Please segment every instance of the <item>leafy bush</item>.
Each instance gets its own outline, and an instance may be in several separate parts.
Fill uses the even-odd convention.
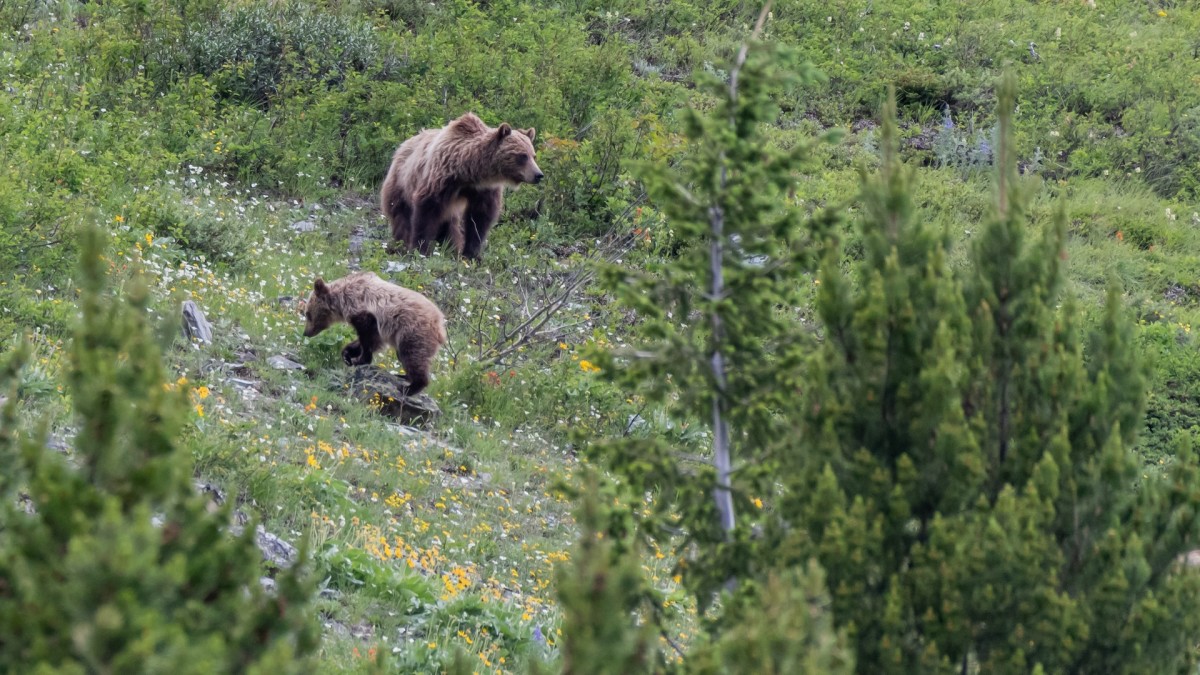
[[[214,264],[221,266],[236,267],[246,261],[252,240],[250,232],[242,221],[233,214],[219,215],[188,207],[179,201],[181,196],[177,193],[168,192],[162,196],[158,193],[144,193],[136,197],[129,208],[128,224],[132,228],[151,231],[157,237],[169,237],[186,250],[205,257]]]
[[[199,74],[211,78],[220,94],[242,101],[258,104],[270,103],[289,81],[304,91],[313,86],[337,86],[352,72],[378,71],[388,59],[369,25],[327,13],[301,9],[301,5],[292,5],[280,12],[262,4],[240,5],[223,11],[211,29],[190,34],[186,50],[186,62],[179,65],[184,75]]]

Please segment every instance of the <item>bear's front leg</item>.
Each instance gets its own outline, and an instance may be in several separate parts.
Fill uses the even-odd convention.
[[[348,322],[356,331],[358,339],[343,347],[342,354],[345,364],[352,366],[365,365],[372,363],[374,352],[378,351],[382,345],[382,338],[378,329],[378,322],[375,316],[369,312],[362,312],[348,317]]]
[[[362,345],[360,340],[354,340],[346,345],[342,350],[342,357],[345,364],[349,366],[364,365],[362,361],[363,353]],[[367,364],[372,357],[368,356]]]
[[[462,247],[458,252],[465,258],[474,260],[480,258],[488,233],[498,219],[502,206],[503,188],[494,188],[464,191],[462,195],[467,198],[468,204],[463,220],[464,237]]]

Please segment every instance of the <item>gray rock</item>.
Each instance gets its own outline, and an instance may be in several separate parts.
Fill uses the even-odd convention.
[[[186,338],[204,344],[211,344],[213,340],[212,326],[207,320],[202,310],[193,301],[189,300],[182,303],[183,331]]]
[[[295,561],[298,555],[296,547],[279,537],[267,531],[260,526],[256,529],[256,541],[265,559],[273,565],[280,568],[290,567]]]
[[[262,554],[264,560],[277,569],[287,569],[296,561],[298,554],[296,547],[279,537],[269,532],[260,525],[256,528],[256,543]],[[244,527],[236,522],[231,524],[230,531],[234,536],[241,536]]]
[[[296,362],[283,356],[277,355],[268,358],[267,362],[271,367],[282,370],[293,370],[304,369],[303,365]]]
[[[70,452],[72,448],[71,439],[65,438],[61,436],[51,434],[46,441],[46,447],[53,451],[65,454]]]
[[[317,230],[317,224],[310,220],[301,220],[294,223],[290,227],[290,229],[295,232],[311,232]]]
[[[360,401],[377,409],[380,414],[396,420],[404,425],[427,426],[435,421],[441,414],[440,408],[429,396],[423,393],[413,396],[406,395],[409,384],[407,380],[373,365],[352,367],[343,378],[342,385],[353,396]]]
[[[226,498],[224,492],[218,487],[210,483],[203,481],[193,479],[194,488],[201,494],[209,498],[209,502],[207,506],[207,511],[211,513],[216,512],[224,503]]]
[[[392,261],[388,261],[384,271],[388,273],[397,273],[403,271],[409,267],[407,263]]]

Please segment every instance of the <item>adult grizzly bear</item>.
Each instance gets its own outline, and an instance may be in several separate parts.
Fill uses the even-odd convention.
[[[507,122],[494,129],[487,126],[475,114],[468,112],[441,129],[426,129],[402,143],[395,152],[381,191],[381,208],[389,221],[393,238],[428,255],[434,242],[451,241],[457,253],[469,259],[479,258],[488,233],[500,216],[504,187],[518,188],[521,183],[539,183],[544,175],[535,161],[533,143],[535,129],[514,130]]]
[[[313,291],[304,308],[306,321],[304,337],[313,337],[338,322],[348,322],[355,330],[358,338],[342,349],[342,356],[347,365],[362,365],[371,363],[374,353],[386,345],[392,345],[405,369],[410,385],[408,395],[415,395],[429,384],[432,363],[440,347],[448,342],[444,315],[437,306],[422,294],[382,280],[372,272],[357,272],[327,284],[318,277],[314,282]]]

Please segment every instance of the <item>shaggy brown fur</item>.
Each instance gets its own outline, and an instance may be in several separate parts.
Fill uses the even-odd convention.
[[[381,207],[390,224],[393,238],[428,255],[433,244],[450,240],[458,254],[473,259],[479,257],[489,231],[495,224],[502,208],[504,187],[518,188],[521,183],[539,183],[544,175],[535,161],[533,143],[536,129],[513,130],[506,122],[493,130],[469,111],[442,129],[427,129],[403,142],[396,151],[381,190]]]
[[[306,320],[304,335],[311,338],[338,322],[347,322],[355,329],[358,338],[341,351],[347,365],[371,364],[374,353],[386,345],[394,348],[410,382],[409,395],[418,393],[429,384],[432,363],[440,347],[448,342],[444,316],[437,306],[420,293],[387,282],[370,272],[358,272],[327,284],[320,277],[314,281],[314,289],[304,308]]]

